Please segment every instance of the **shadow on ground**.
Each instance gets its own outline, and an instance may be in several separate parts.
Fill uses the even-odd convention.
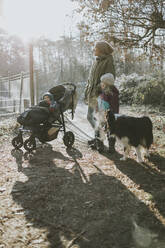
[[[155,203],[155,207],[159,210],[160,214],[165,218],[165,165],[165,158],[158,154],[159,153],[151,154],[149,161],[144,163],[139,164],[133,159],[129,159],[125,161],[120,161],[121,154],[117,153],[113,155],[109,155],[108,153],[104,153],[103,155],[113,161],[116,166],[120,171],[126,175],[134,182],[138,185],[139,185],[139,189],[141,189],[148,193],[148,195],[149,199],[153,201]],[[145,216],[143,219],[144,223],[145,221]]]
[[[23,168],[21,164],[21,153],[18,151],[20,157],[17,162],[19,168],[29,179],[25,182],[16,181],[11,194],[15,202],[24,208],[26,219],[30,222],[37,228],[46,228],[48,233],[47,238],[52,248],[72,247],[74,243],[76,248],[117,248],[140,247],[140,242],[146,243],[146,247],[153,247],[156,238],[160,238],[164,235],[165,231],[164,227],[143,202],[142,202],[133,194],[115,177],[105,175],[101,170],[93,174],[87,179],[83,168],[77,160],[83,156],[78,149],[67,150],[68,156],[64,156],[61,152],[56,152],[50,146],[41,150],[37,150],[36,153],[26,157],[28,160],[28,167]],[[157,183],[158,175],[153,174],[143,166],[131,161],[127,163],[120,163],[115,157],[114,161],[117,167],[128,176],[146,190],[152,191],[153,187],[147,183],[152,181],[158,189]],[[139,224],[146,227],[149,231],[144,233],[144,229],[139,229]],[[71,166],[69,170],[66,168],[70,162]],[[143,219],[146,220],[144,224]]]

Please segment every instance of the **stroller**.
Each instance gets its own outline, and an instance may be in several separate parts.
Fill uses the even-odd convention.
[[[64,132],[63,141],[65,146],[69,148],[74,144],[75,138],[74,134],[70,131],[66,131],[64,116],[64,112],[71,109],[72,120],[74,117],[74,113],[77,103],[77,99],[76,86],[71,83],[66,83],[54,87],[50,89],[47,93],[47,95],[52,95],[54,99],[54,112],[51,114],[50,109],[45,101],[41,101],[38,105],[30,107],[17,117],[17,122],[22,125],[19,129],[18,135],[12,139],[12,144],[14,148],[19,149],[23,146],[27,152],[31,152],[36,149],[36,138],[38,138],[40,142],[45,143],[53,140],[57,138],[58,134],[60,131]],[[23,142],[23,136],[24,132],[30,134],[30,137]]]

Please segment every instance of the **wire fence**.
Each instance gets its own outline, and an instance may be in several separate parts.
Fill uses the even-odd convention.
[[[18,113],[22,111],[27,107],[29,106],[30,102],[30,77],[29,73],[23,73],[22,71],[22,73],[14,75],[4,77],[0,77],[0,116],[3,116]]]
[[[22,112],[31,105],[32,95],[34,96],[34,104],[37,104],[41,99],[42,94],[50,88],[56,86],[57,76],[58,73],[54,71],[48,72],[43,71],[36,69],[33,72],[33,92],[30,83],[30,73],[28,72],[23,72],[19,74],[6,76],[4,77],[0,77],[0,117],[14,114]]]
[[[6,116],[23,112],[25,109],[32,105],[31,102],[31,96],[34,95],[34,104],[38,104],[44,92],[48,91],[51,88],[63,82],[59,82],[58,79],[58,73],[55,71],[48,72],[42,71],[36,69],[35,71],[34,69],[33,79],[34,83],[33,92],[32,91],[30,83],[30,73],[28,72],[23,72],[19,74],[6,76],[7,77],[0,77],[0,117],[2,116]],[[82,83],[81,84],[77,83],[77,87],[78,87],[80,92],[82,93],[84,87]],[[80,93],[79,97],[81,100],[81,94]]]

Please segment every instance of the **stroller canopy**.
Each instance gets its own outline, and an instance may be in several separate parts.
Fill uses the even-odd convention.
[[[54,100],[59,103],[63,112],[69,109],[73,109],[74,105],[75,105],[74,103],[75,99],[76,87],[74,84],[70,83],[66,83],[66,84],[56,86],[50,89],[49,92],[54,95]]]

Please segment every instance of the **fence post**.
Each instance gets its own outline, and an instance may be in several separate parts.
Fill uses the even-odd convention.
[[[39,84],[38,79],[39,81],[38,74],[38,70],[35,71],[35,75],[36,89],[36,102],[38,105],[39,97]]]
[[[30,103],[29,105],[29,99],[24,99],[24,110],[29,107]]]
[[[29,45],[29,62],[30,78],[30,91],[31,105],[34,105],[34,77],[33,73],[34,75],[33,68],[33,46],[32,41]]]
[[[21,112],[22,103],[22,99],[23,87],[23,72],[21,72],[21,79],[20,77],[21,81],[20,84],[21,82],[20,88],[20,92],[19,105],[19,112]]]
[[[10,75],[8,71],[8,96],[10,99],[11,95],[11,88]]]
[[[16,110],[16,101],[17,100],[13,99],[13,111],[15,114]]]

